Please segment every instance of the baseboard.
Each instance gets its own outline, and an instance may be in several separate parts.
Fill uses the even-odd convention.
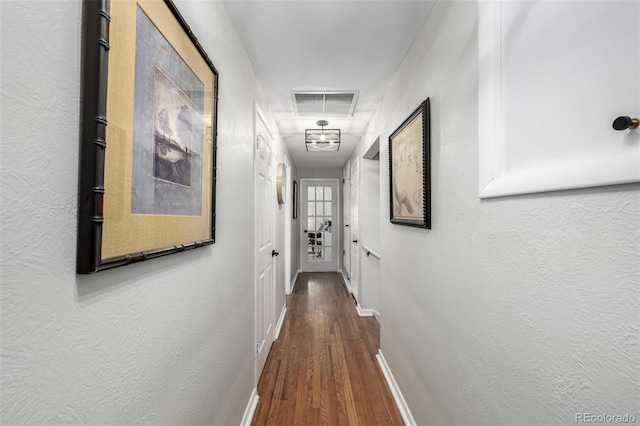
[[[348,293],[352,294],[352,291],[349,284],[350,282],[350,281],[344,272],[344,270],[342,270],[338,272],[340,272],[343,278],[343,281],[348,292]]]
[[[245,410],[240,426],[250,426],[259,400],[259,396],[257,394],[257,390],[258,389],[254,388],[251,395],[249,402]]]
[[[381,315],[380,314],[379,312],[373,309],[365,309],[361,307],[359,303],[357,305],[357,311],[360,317],[361,316],[374,316],[379,319]]]
[[[290,284],[290,291],[287,295],[293,294],[292,293],[296,284],[298,276],[301,272],[301,271],[302,270],[298,269],[295,274]]]
[[[390,389],[394,399],[406,426],[416,426],[416,423],[404,398],[380,349],[376,356],[386,381]]]
[[[274,340],[277,340],[279,336],[285,317],[287,309],[285,304],[282,310],[276,326],[274,338]]]

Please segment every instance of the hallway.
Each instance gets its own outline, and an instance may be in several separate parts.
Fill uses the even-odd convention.
[[[353,300],[346,290],[340,273],[303,273],[298,276],[296,286],[288,301],[288,310],[278,340],[274,342],[258,385],[259,402],[252,423],[253,425],[320,424],[403,425],[402,419],[375,358],[379,345],[379,326],[374,317],[358,317]]]
[[[576,425],[603,419],[640,419],[640,119],[640,30],[640,0],[550,1],[541,0],[247,1],[230,0],[8,1],[0,1],[0,237],[0,425],[248,426],[252,425]]]

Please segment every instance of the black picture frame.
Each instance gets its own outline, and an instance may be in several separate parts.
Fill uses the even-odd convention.
[[[394,224],[431,229],[431,197],[430,154],[430,98],[426,98],[389,137],[389,164],[390,222]]]
[[[171,0],[165,0],[146,10],[138,3],[132,9],[131,2],[112,2],[108,0],[84,0],[82,16],[82,66],[80,134],[78,221],[76,271],[80,274],[92,273],[214,244],[215,236],[218,86],[218,72],[179,11]],[[184,62],[183,68],[194,75],[185,77],[202,84],[202,90],[187,90],[171,76],[166,77],[175,87],[172,91],[197,106],[182,105],[179,116],[174,116],[173,140],[170,125],[166,126],[168,136],[159,136],[156,118],[157,107],[167,100],[155,98],[148,132],[153,137],[144,139],[153,157],[149,173],[154,181],[153,191],[161,191],[166,187],[193,199],[193,211],[183,215],[171,212],[171,206],[160,212],[133,212],[125,206],[136,205],[133,182],[127,188],[127,177],[134,182],[134,161],[117,161],[109,157],[111,152],[130,152],[136,136],[129,137],[130,129],[121,130],[117,120],[130,120],[136,126],[135,114],[125,115],[120,108],[110,109],[109,101],[122,102],[136,114],[134,89],[120,84],[119,74],[130,72],[124,77],[132,81],[140,75],[138,64],[128,67],[134,71],[122,71],[123,65],[119,59],[124,50],[135,46],[137,33],[129,34],[132,22],[135,29],[146,18],[160,35],[155,37],[171,46],[171,39],[181,39],[180,51],[174,54]],[[158,177],[163,161],[182,161],[181,179],[174,179],[173,175]],[[116,228],[112,210],[133,222],[128,233]],[[163,148],[159,145],[162,138],[182,158],[162,157]],[[125,239],[140,240],[141,249],[130,249],[132,243]],[[111,175],[123,179],[124,184],[111,182]],[[154,63],[155,68],[164,73],[161,63]],[[170,233],[162,230],[168,223],[172,226]],[[154,77],[144,74],[146,79],[158,78],[156,70]],[[182,144],[186,140],[193,142],[192,146]],[[200,116],[188,109],[204,112]],[[199,178],[192,178],[197,171]]]
[[[299,197],[298,190],[298,184],[296,180],[293,180],[292,191],[292,216],[293,220],[298,218],[299,200],[298,202]]]

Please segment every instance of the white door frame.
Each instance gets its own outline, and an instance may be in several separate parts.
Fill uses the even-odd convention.
[[[349,242],[351,246],[350,269],[350,275],[349,279],[350,283],[351,291],[357,302],[360,302],[360,278],[359,274],[360,266],[360,256],[361,252],[359,248],[361,244],[360,238],[358,217],[359,207],[359,164],[360,158],[356,157],[354,162],[351,164],[350,183],[349,187],[350,189],[349,200],[350,204],[348,210],[350,221],[350,235]]]
[[[284,210],[284,268],[284,291],[285,295],[290,295],[292,290],[291,285],[292,268],[291,268],[293,256],[291,242],[293,222],[292,214],[293,202],[292,196],[293,186],[293,179],[291,173],[291,166],[288,156],[285,155],[284,160],[286,168],[287,183],[286,184],[286,192]]]
[[[341,202],[341,197],[340,180],[336,178],[301,178],[299,186],[300,190],[299,192],[300,206],[301,204],[299,219],[299,239],[300,243],[299,252],[299,260],[300,270],[304,273],[303,262],[303,250],[306,255],[307,244],[302,244],[304,231],[307,225],[307,218],[302,216],[302,212],[308,209],[302,207],[303,203],[306,203],[308,195],[303,192],[304,183],[311,182],[331,182],[335,183],[337,193],[335,197],[336,207],[336,215],[334,216],[334,222],[333,227],[338,230],[337,235],[334,237],[336,254],[336,272],[341,272],[341,261],[342,237]]]
[[[341,241],[343,241],[343,252],[341,257],[343,260],[342,268],[347,280],[348,281],[350,280],[351,270],[351,256],[350,252],[351,248],[350,211],[351,177],[351,171],[350,160],[348,160],[343,170],[342,198],[343,204],[343,211],[340,213],[344,220],[344,226],[341,228],[342,232]],[[347,282],[347,286],[351,292],[350,282]]]

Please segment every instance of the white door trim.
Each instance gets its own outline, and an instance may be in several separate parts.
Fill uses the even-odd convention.
[[[348,242],[350,245],[350,285],[353,295],[357,302],[361,300],[360,277],[360,254],[359,245],[360,244],[358,215],[359,209],[359,164],[360,158],[356,157],[354,162],[351,163],[350,180],[349,210],[350,226],[350,237]]]
[[[291,294],[292,288],[291,289],[292,261],[293,257],[291,241],[293,223],[292,213],[293,199],[292,195],[293,185],[293,180],[291,172],[291,166],[289,158],[285,154],[284,161],[286,168],[287,183],[286,184],[286,192],[284,208],[284,276],[284,291],[285,295]]]
[[[340,215],[344,218],[343,222],[341,240],[343,243],[343,252],[341,256],[343,273],[347,279],[346,283],[350,293],[352,293],[350,285],[351,273],[351,237],[350,208],[351,186],[351,162],[349,159],[342,171],[342,192],[343,210]]]
[[[299,187],[300,189],[300,194],[299,194],[302,206],[302,200],[307,201],[307,194],[303,194],[302,188],[306,182],[334,182],[336,186],[336,210],[336,214],[334,217],[333,215],[335,223],[333,228],[338,229],[338,235],[335,236],[336,240],[336,272],[341,272],[342,228],[342,222],[341,217],[342,213],[341,206],[342,191],[340,187],[340,179],[336,178],[301,178]],[[302,216],[302,211],[306,211],[306,208],[300,208],[299,223],[299,241],[302,241],[303,228],[305,229],[307,218]],[[299,263],[301,272],[306,272],[303,267],[303,262],[302,255],[303,249],[306,250],[306,245],[300,244],[299,251]]]

